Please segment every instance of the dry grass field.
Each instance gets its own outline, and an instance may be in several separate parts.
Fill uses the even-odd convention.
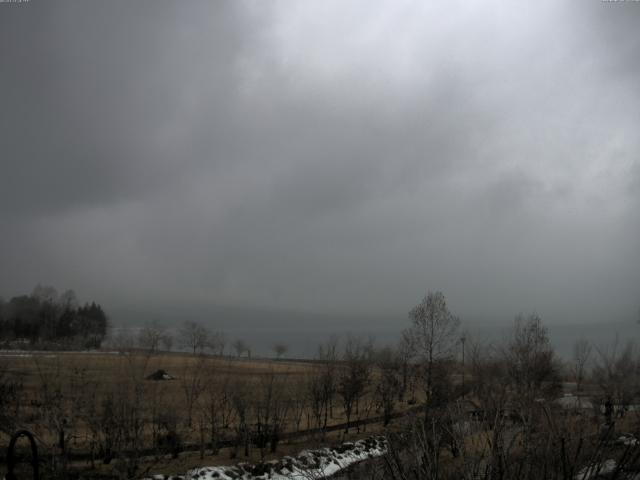
[[[5,402],[4,408],[13,413],[16,428],[24,428],[34,433],[41,453],[54,463],[62,461],[72,470],[92,472],[93,477],[103,475],[107,478],[125,470],[125,475],[151,473],[183,473],[186,469],[200,465],[234,463],[241,460],[256,461],[294,453],[311,446],[341,441],[381,430],[382,424],[353,428],[347,436],[343,430],[290,437],[291,433],[340,424],[346,421],[342,400],[335,391],[324,402],[319,388],[330,374],[334,390],[338,380],[336,366],[313,362],[204,356],[176,353],[149,354],[144,352],[3,352],[0,356],[4,379],[19,385],[19,393],[14,402]],[[380,373],[372,368],[367,386],[350,418],[352,422],[382,415],[374,388]],[[152,380],[147,377],[160,370],[165,371],[172,379]],[[0,433],[0,445],[4,451],[10,436]],[[407,404],[398,402],[397,409],[409,408]]]
[[[165,353],[150,355],[143,352],[124,353],[112,352],[97,353],[74,352],[36,352],[32,353],[12,352],[0,353],[0,362],[4,364],[6,373],[22,383],[27,398],[32,399],[37,397],[38,391],[44,383],[55,382],[60,387],[74,387],[79,382],[94,387],[99,391],[110,391],[125,382],[143,380],[153,372],[162,369],[174,377],[171,381],[159,382],[160,389],[167,398],[180,398],[184,378],[193,376],[194,372],[203,373],[203,381],[216,382],[226,378],[241,379],[250,383],[259,381],[261,377],[274,374],[279,377],[296,378],[303,377],[313,370],[313,363],[307,362],[237,359],[233,357],[224,358],[175,353]]]

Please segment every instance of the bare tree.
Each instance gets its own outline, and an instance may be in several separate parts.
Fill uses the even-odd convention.
[[[550,400],[556,397],[561,390],[560,379],[560,367],[548,337],[547,331],[538,315],[534,313],[526,317],[519,315],[515,319],[513,331],[511,338],[503,351],[503,359],[507,372],[506,382],[509,386],[510,392],[509,400],[512,406],[509,410],[509,415],[520,423],[520,431],[523,447],[523,456],[527,460],[526,464],[533,464],[537,452],[535,451],[537,430],[542,421],[543,411],[540,400]]]
[[[336,391],[336,377],[338,349],[338,336],[332,335],[326,342],[318,347],[318,358],[320,366],[319,375],[319,381],[321,393],[322,408],[324,412],[324,420],[323,427],[327,426],[329,416],[333,419],[333,401]]]
[[[196,359],[195,364],[186,364],[184,369],[180,378],[180,383],[184,396],[187,419],[187,426],[191,428],[193,419],[194,408],[204,390],[205,364],[206,357],[201,356]]]
[[[376,356],[376,366],[378,367],[379,373],[376,384],[375,393],[377,398],[378,404],[383,410],[384,426],[388,425],[392,416],[398,394],[398,390],[401,385],[398,375],[401,371],[399,356],[398,352],[394,352],[392,349],[387,347],[380,350]]]
[[[212,351],[214,355],[223,357],[226,344],[226,338],[224,333],[220,332],[215,332],[211,334],[208,343],[208,348]]]
[[[409,330],[404,330],[397,347],[397,353],[398,367],[400,374],[401,382],[398,389],[398,401],[404,401],[409,385],[411,373],[411,360],[414,354],[414,352],[410,332]]]
[[[322,418],[328,403],[325,398],[326,396],[326,390],[324,387],[325,379],[323,370],[319,367],[316,367],[310,375],[307,383],[310,413],[314,421],[314,427],[318,429],[322,427]],[[310,428],[309,416],[307,422],[307,427]]]
[[[161,338],[161,342],[164,350],[168,352],[172,351],[173,343],[173,337],[172,335],[168,333],[164,333]]]
[[[217,370],[217,366],[215,362],[210,362],[206,372],[206,376],[205,389],[201,398],[200,405],[204,420],[208,426],[210,443],[213,454],[217,454],[219,449],[219,442],[222,436],[222,432],[229,427],[234,410],[231,400],[230,387],[231,376],[228,371],[224,374]]]
[[[55,454],[53,459],[52,468],[56,473],[62,477],[66,476],[67,458],[67,447],[68,441],[73,433],[73,422],[77,418],[70,416],[66,408],[69,391],[65,384],[67,379],[60,359],[56,358],[51,361],[35,356],[33,360],[38,374],[39,386],[35,403],[38,408],[38,423],[44,426],[53,442],[51,446]]]
[[[236,422],[235,420],[236,439],[234,443],[234,448],[230,450],[231,459],[237,457],[239,446],[244,445],[244,456],[249,457],[250,435],[250,409],[249,400],[251,396],[248,392],[246,384],[236,380],[230,387],[230,398],[234,411]]]
[[[518,398],[525,402],[530,402],[539,397],[551,397],[558,393],[559,381],[559,367],[555,359],[554,352],[549,340],[547,331],[538,315],[534,313],[525,318],[523,315],[518,315],[515,320],[512,337],[505,350],[505,358],[509,367],[509,374],[511,382],[518,394]]]
[[[249,351],[249,347],[242,339],[238,339],[233,342],[232,346],[236,353],[238,357],[241,357],[244,353]]]
[[[583,382],[588,361],[592,352],[592,345],[585,339],[583,338],[576,341],[573,348],[572,367],[572,371],[576,384],[576,389],[579,393]]]
[[[289,401],[289,405],[291,413],[291,420],[294,426],[295,432],[299,432],[303,416],[305,412],[309,413],[309,407],[308,384],[309,380],[308,376],[303,376],[299,381],[290,381],[286,383],[286,388]]]
[[[164,335],[164,329],[156,320],[146,323],[139,332],[138,337],[138,342],[139,346],[147,350],[151,353],[156,353],[158,350]]]
[[[24,388],[21,380],[10,373],[11,371],[7,364],[4,360],[0,359],[0,432],[9,435],[13,434],[21,422],[21,412],[20,410],[21,404],[26,403],[23,397]]]
[[[144,432],[147,426],[148,419],[146,413],[147,404],[144,380],[150,356],[128,355],[120,357],[120,373],[122,380],[118,388],[107,392],[102,398],[101,419],[100,428],[102,439],[102,450],[105,455],[105,462],[109,462],[113,458],[118,458],[118,468],[123,470],[123,476],[130,478],[136,475],[139,465],[143,446]]]
[[[307,422],[307,427],[310,428],[312,418],[314,427],[321,430],[323,435],[328,422],[329,417],[333,417],[332,412],[332,405],[333,399],[336,393],[337,383],[337,352],[338,340],[336,336],[331,336],[329,340],[318,347],[317,361],[314,363],[313,368],[306,379],[305,386],[308,401]]]
[[[209,338],[209,331],[201,324],[199,322],[187,320],[188,321],[183,322],[182,326],[179,331],[179,339],[182,346],[191,350],[194,355],[198,352],[201,353],[207,346]]]
[[[285,381],[272,370],[265,375],[261,376],[260,381],[254,390],[252,396],[253,400],[251,404],[252,410],[252,417],[255,422],[253,435],[256,444],[260,450],[262,460],[264,460],[265,449],[269,443],[270,447],[270,452],[275,453],[285,421],[287,416],[289,404],[285,399]]]
[[[636,354],[636,346],[634,342],[630,341],[621,349],[617,336],[612,345],[604,348],[596,348],[597,354],[593,371],[594,380],[600,384],[606,398],[617,406],[617,413],[622,417],[637,388],[638,382],[638,362]]]
[[[347,341],[341,364],[338,368],[337,392],[342,399],[346,421],[345,433],[348,433],[354,409],[358,410],[359,406],[359,402],[364,393],[370,377],[370,360],[368,355],[369,347],[361,340],[355,337],[350,337]]]
[[[407,334],[411,341],[414,351],[418,356],[424,368],[424,385],[427,401],[430,402],[434,394],[434,382],[436,375],[436,363],[449,359],[458,339],[457,332],[460,321],[449,311],[445,297],[441,292],[428,292],[421,302],[409,312],[409,316],[412,321],[412,325]]]
[[[272,348],[275,354],[277,359],[279,359],[288,351],[288,347],[286,344],[280,343],[275,343]]]

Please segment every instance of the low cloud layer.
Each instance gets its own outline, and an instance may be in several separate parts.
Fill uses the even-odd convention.
[[[444,290],[455,312],[467,319],[501,319],[534,309],[551,322],[632,320],[640,304],[639,208],[640,204],[640,99],[639,80],[640,4],[633,2],[534,2],[515,6],[497,2],[185,2],[153,1],[121,2],[31,0],[27,3],[0,5],[1,172],[0,177],[0,292],[6,297],[31,289],[38,281],[76,290],[82,298],[97,298],[108,306],[189,302],[350,314],[393,315],[407,311],[429,289]]]

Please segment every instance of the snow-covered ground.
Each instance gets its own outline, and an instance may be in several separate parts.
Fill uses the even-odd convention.
[[[600,463],[602,464],[591,465],[583,469],[576,475],[575,480],[589,480],[599,478],[606,477],[614,473],[617,469],[617,465],[616,460],[610,459]]]
[[[287,480],[305,480],[326,478],[356,463],[383,455],[387,449],[386,439],[382,437],[372,437],[352,443],[346,443],[337,447],[303,451],[296,458],[287,456],[281,459],[254,465],[246,463],[240,463],[234,466],[223,466],[199,467],[191,470],[183,476],[154,475],[151,479],[156,480]]]

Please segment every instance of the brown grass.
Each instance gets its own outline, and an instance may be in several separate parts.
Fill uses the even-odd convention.
[[[209,357],[178,353],[147,354],[143,352],[121,353],[85,353],[67,352],[25,353],[17,352],[0,354],[0,360],[8,376],[19,380],[23,386],[20,414],[22,426],[37,434],[43,452],[55,453],[57,439],[51,428],[42,421],[43,399],[58,389],[63,397],[62,415],[69,417],[69,427],[73,432],[66,445],[67,451],[73,453],[88,453],[90,433],[86,422],[76,419],[75,402],[90,399],[99,411],[102,399],[110,393],[140,387],[145,404],[145,416],[149,417],[153,403],[177,415],[182,444],[197,445],[201,438],[198,427],[187,428],[186,420],[184,380],[200,372],[205,386],[215,388],[216,384],[233,383],[242,385],[250,399],[256,398],[266,379],[273,377],[288,390],[286,395],[294,395],[297,389],[304,389],[304,381],[318,366],[312,362]],[[175,459],[168,456],[146,457],[142,462],[142,470],[150,469],[152,473],[184,473],[187,469],[204,464],[227,464],[242,461],[257,461],[261,455],[257,448],[251,448],[247,458],[241,448],[236,459],[232,459],[228,449],[221,449],[215,457],[207,448],[204,460],[197,451],[183,452]],[[296,453],[305,448],[318,446],[319,438],[305,438],[280,444],[276,456]],[[336,398],[329,425],[345,422],[339,399]],[[144,379],[160,368],[176,378],[169,381],[153,381]],[[321,439],[325,443],[337,443],[346,439],[343,432],[334,432]],[[103,466],[96,457],[95,472],[111,472],[113,465]],[[315,426],[309,424],[310,412],[307,408],[300,426],[302,429]],[[226,439],[237,435],[233,424],[222,433]],[[150,430],[147,426],[143,435],[144,444],[152,444]],[[6,447],[9,437],[0,433],[0,447]],[[367,434],[382,430],[381,426],[368,425]],[[285,432],[294,430],[293,422],[287,421],[284,427]],[[88,461],[75,462],[76,467],[88,467]],[[371,417],[381,414],[371,409]],[[267,453],[266,459],[275,456]],[[356,434],[354,429],[351,438]]]

